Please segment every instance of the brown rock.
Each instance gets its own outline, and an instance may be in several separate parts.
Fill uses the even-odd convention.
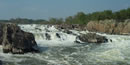
[[[130,33],[130,20],[126,20],[125,22],[118,22],[115,20],[105,20],[101,21],[92,21],[87,24],[87,30],[94,32],[101,32],[111,34],[121,34],[128,33],[126,34]]]

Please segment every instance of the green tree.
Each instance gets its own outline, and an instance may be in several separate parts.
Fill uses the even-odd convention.
[[[76,24],[86,24],[87,23],[86,18],[86,14],[82,12],[78,12],[77,15],[74,16],[74,18],[73,22]]]

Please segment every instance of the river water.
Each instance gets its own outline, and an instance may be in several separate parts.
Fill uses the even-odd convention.
[[[29,53],[21,55],[16,54],[14,55],[9,53],[7,54],[2,53],[2,47],[0,47],[0,60],[4,61],[3,62],[3,65],[130,65],[130,36],[120,35],[112,35],[96,33],[103,36],[106,36],[109,40],[111,39],[112,41],[113,42],[109,41],[108,43],[96,44],[92,43],[88,44],[79,44],[74,42],[76,38],[77,35],[88,33],[88,31],[82,31],[70,30],[74,33],[73,34],[69,34],[62,32],[65,30],[59,30],[54,27],[56,26],[42,25],[38,25],[32,24],[34,25],[19,25],[21,28],[22,29],[25,31],[33,33],[35,37],[35,39],[38,45],[41,52],[42,53]],[[49,40],[48,38],[47,36],[49,36]],[[57,33],[58,35],[58,36],[56,35]]]

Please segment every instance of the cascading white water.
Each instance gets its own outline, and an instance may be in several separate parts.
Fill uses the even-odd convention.
[[[42,45],[45,46],[63,46],[74,45],[75,43],[74,42],[76,38],[76,35],[69,34],[63,32],[63,30],[59,30],[54,27],[56,26],[48,25],[37,25],[33,24],[35,25],[20,25],[21,29],[25,31],[33,33],[35,37],[35,39],[37,43]],[[79,35],[79,33],[79,31],[75,31],[75,33],[75,34]],[[78,32],[77,34],[76,32],[77,32]]]
[[[112,42],[110,41],[107,43],[103,43],[99,45],[95,44],[91,44],[85,45],[81,44],[77,44],[74,42],[76,38],[76,35],[78,35],[81,33],[88,33],[88,31],[80,31],[72,30],[70,31],[74,33],[73,34],[69,34],[62,32],[65,30],[60,30],[56,29],[54,25],[41,25],[35,24],[31,25],[27,24],[29,25],[18,25],[20,26],[22,30],[33,33],[35,37],[35,39],[37,43],[41,49],[42,51],[41,53],[37,53],[35,54],[29,53],[22,55],[18,55],[6,54],[2,53],[2,50],[0,46],[0,61],[1,59],[4,63],[4,65],[130,65],[130,51],[129,53],[130,47],[130,36],[118,35],[112,35],[96,33],[103,36],[104,36],[108,37],[107,38],[112,40]]]

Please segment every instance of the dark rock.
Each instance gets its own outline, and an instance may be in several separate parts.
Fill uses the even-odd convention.
[[[69,30],[86,30],[86,27],[84,25],[74,24],[59,24],[61,25],[56,25],[56,28],[60,30],[62,29]]]
[[[9,53],[10,52],[14,54],[21,54],[29,52],[39,52],[38,47],[35,41],[34,37],[32,33],[25,32],[20,29],[20,27],[19,27],[15,24],[5,24],[3,27],[3,37],[2,35],[3,39],[2,43],[3,47],[3,52],[5,53]]]
[[[59,38],[61,38],[59,33],[56,33],[56,36]]]
[[[110,39],[110,42],[112,42],[112,39]]]
[[[52,32],[50,31],[49,31],[46,27],[45,30],[47,32]]]
[[[73,34],[73,32],[68,30],[64,30],[64,33],[71,34]]]
[[[2,65],[2,61],[0,59],[0,65]]]
[[[47,40],[51,40],[51,36],[47,33],[45,33],[46,39]]]
[[[80,41],[76,40],[73,42],[78,43],[82,43]]]
[[[94,43],[103,43],[108,42],[108,38],[107,40],[106,37],[98,35],[94,33],[86,33],[88,34],[83,34],[77,37],[77,39],[78,39],[83,42]],[[77,40],[76,39],[76,41],[77,41]]]
[[[38,28],[34,28],[37,30],[42,31],[42,30]]]
[[[3,24],[1,24],[0,27],[0,45],[2,45],[3,37]]]

